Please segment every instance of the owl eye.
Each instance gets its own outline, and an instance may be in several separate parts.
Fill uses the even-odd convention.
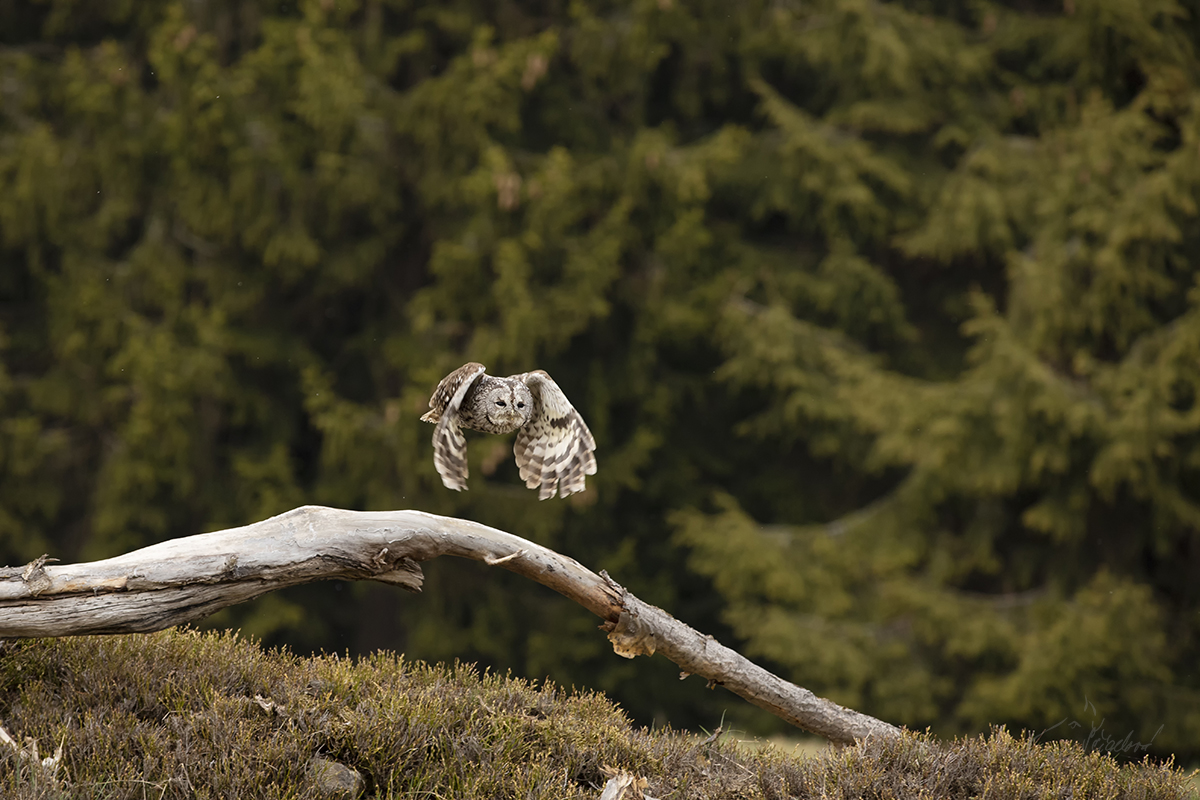
[[[522,401],[518,401],[517,406],[519,408],[524,408],[524,404],[525,405]]]
[[[499,400],[495,402],[498,407],[504,407],[506,406],[506,402],[502,400]]]

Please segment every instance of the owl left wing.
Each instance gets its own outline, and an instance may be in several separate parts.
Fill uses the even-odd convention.
[[[513,448],[520,475],[528,488],[539,488],[539,499],[544,500],[559,495],[563,497],[585,490],[585,475],[596,475],[595,441],[587,425],[559,387],[546,372],[540,370],[512,376],[528,385],[536,403],[530,419],[518,432]]]
[[[486,370],[482,364],[470,362],[446,376],[439,384],[430,400],[430,410],[420,419],[437,424],[432,439],[435,466],[445,487],[460,491],[467,489],[466,481],[469,476],[466,441],[459,424],[459,410],[469,389]]]

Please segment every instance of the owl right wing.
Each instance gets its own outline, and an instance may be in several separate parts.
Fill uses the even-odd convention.
[[[518,431],[514,446],[514,453],[520,476],[529,488],[538,488],[540,501],[558,495],[562,497],[585,490],[585,475],[596,475],[595,441],[584,420],[552,378],[543,370],[511,376],[527,384],[535,400],[535,408],[529,421]]]
[[[459,424],[458,413],[464,398],[472,385],[486,370],[482,364],[470,362],[446,376],[438,385],[429,401],[430,409],[421,419],[436,424],[432,440],[435,466],[445,487],[460,491],[467,489],[466,481],[469,475],[467,459],[466,441]]]

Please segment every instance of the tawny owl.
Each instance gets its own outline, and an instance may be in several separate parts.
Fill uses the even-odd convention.
[[[460,491],[467,488],[468,466],[463,427],[488,433],[505,434],[518,430],[514,453],[520,476],[529,488],[539,488],[539,500],[568,495],[585,490],[585,475],[596,474],[595,441],[585,422],[550,376],[541,370],[503,378],[487,375],[483,365],[471,361],[441,379],[429,402],[430,411],[420,419],[437,425],[433,435],[434,462],[445,487]]]

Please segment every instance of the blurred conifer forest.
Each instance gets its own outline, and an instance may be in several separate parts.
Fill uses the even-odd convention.
[[[1089,724],[1187,759],[1200,758],[1200,28],[1195,6],[1169,0],[745,0],[350,2],[0,0],[0,561],[97,559],[171,537],[247,523],[309,502],[351,508],[412,508],[479,520],[566,552],[812,690],[884,719],[948,736],[994,724],[1085,738]],[[426,661],[462,659],[608,692],[640,720],[715,727],[724,710],[752,732],[772,724],[658,659],[618,660],[585,611],[503,571],[438,560],[420,597],[382,586],[323,584],[269,596],[208,621],[306,650],[397,650]],[[470,359],[501,375],[543,367],[559,381],[595,431],[600,469],[584,496],[541,503],[518,482],[509,438],[472,438],[471,491],[458,495],[441,487],[421,413],[438,378]]]

